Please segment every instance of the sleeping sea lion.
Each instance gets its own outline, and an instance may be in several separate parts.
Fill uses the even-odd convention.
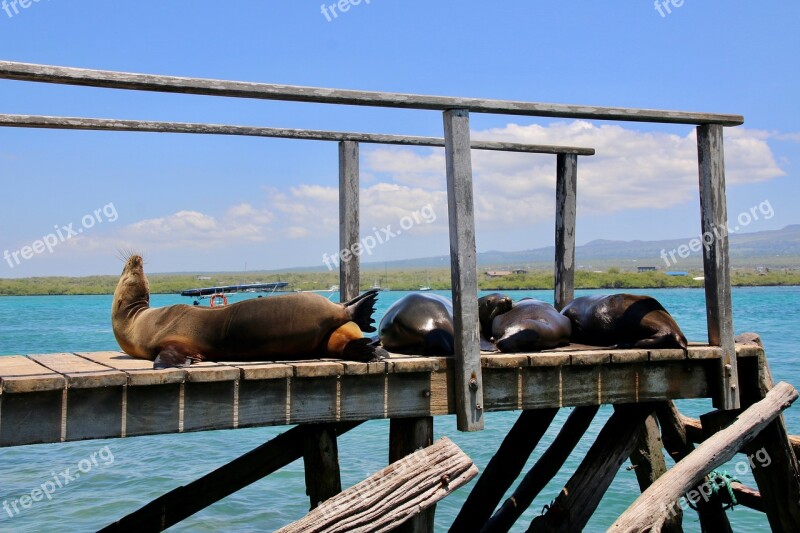
[[[531,298],[525,298],[514,304],[511,310],[495,317],[492,323],[492,339],[500,351],[507,353],[543,350],[558,347],[569,343],[572,328],[569,319],[562,315],[550,304]]]
[[[628,294],[586,296],[575,299],[562,310],[562,314],[571,320],[573,327],[572,342],[601,346],[615,346],[621,348],[635,347],[640,348],[680,348],[687,351],[687,340],[677,324],[671,316],[657,300],[649,296]]]
[[[482,339],[490,340],[492,337],[492,321],[498,316],[511,310],[513,306],[513,300],[509,297],[500,293],[492,293],[478,299],[478,310],[480,329]]]
[[[454,351],[454,332],[452,303],[447,298],[434,294],[412,293],[403,297],[393,304],[381,320],[379,328],[379,337],[382,347],[390,352],[415,355],[452,355]]]
[[[153,360],[155,368],[184,365],[195,361],[300,360],[328,357],[366,361],[382,356],[382,350],[372,347],[362,333],[375,331],[372,317],[377,291],[369,291],[344,304],[336,304],[317,294],[302,293],[247,300],[223,307],[211,308],[180,304],[152,309],[149,304],[149,283],[144,273],[142,257],[135,255],[128,258],[115,291],[112,306],[113,332],[122,350],[134,357]]]

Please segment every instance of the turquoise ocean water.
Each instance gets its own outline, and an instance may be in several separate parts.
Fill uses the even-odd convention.
[[[0,509],[0,531],[95,531],[173,488],[186,484],[270,439],[287,428],[256,428],[236,430],[39,445],[0,449],[0,506],[6,501],[10,510]],[[0,297],[0,355],[118,349],[110,327],[110,296]],[[170,531],[271,531],[303,516],[308,511],[301,460],[265,479],[255,483],[173,527]],[[735,332],[756,331],[762,335],[775,379],[800,386],[800,365],[795,354],[800,342],[800,288],[743,288],[734,290]],[[341,437],[340,448],[343,486],[350,486],[385,466],[388,455],[388,421],[371,421]],[[486,413],[486,431],[468,434],[456,432],[454,417],[436,418],[436,436],[448,435],[483,469],[519,413]],[[674,316],[690,340],[705,340],[704,292],[693,289],[641,290],[658,298]],[[586,531],[604,531],[639,493],[634,472],[621,469]],[[557,494],[584,455],[611,410],[605,406],[563,470],[520,519],[515,530],[524,531],[530,522]],[[11,503],[58,476],[68,468],[75,473],[81,466],[85,472],[62,487],[56,487],[49,500],[45,498],[15,513]],[[764,515],[739,507],[728,513],[735,531],[769,531]],[[437,530],[446,531],[470,489],[471,484],[443,500],[437,507]],[[549,443],[570,410],[564,409],[529,461],[529,468]],[[711,410],[710,401],[686,401],[678,403],[683,413],[695,415]],[[790,433],[800,434],[800,405],[790,408],[785,416]],[[404,293],[386,292],[381,294],[376,318]],[[551,291],[511,291],[513,297],[533,296],[551,302]],[[154,295],[153,306],[187,302],[178,296]],[[685,531],[700,531],[695,514],[690,511],[684,521]],[[732,472],[743,458],[740,454],[727,468]],[[754,485],[749,472],[739,477],[746,483]],[[580,295],[601,291],[578,291]]]

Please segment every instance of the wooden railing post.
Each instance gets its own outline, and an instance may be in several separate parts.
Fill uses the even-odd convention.
[[[355,246],[359,241],[360,224],[359,205],[359,143],[351,141],[340,141],[339,146],[339,186],[340,250],[351,252],[356,250]],[[340,301],[344,302],[356,297],[359,293],[360,271],[360,257],[350,254],[344,258],[340,257]]]
[[[455,372],[454,376],[457,426],[460,431],[478,431],[484,428],[482,381],[478,324],[476,251],[469,121],[469,112],[463,109],[452,109],[444,112],[444,126],[451,261],[451,272],[455,334]]]
[[[723,137],[723,126],[718,124],[706,124],[697,127],[701,213],[704,250],[704,267],[708,336],[709,344],[722,347],[722,356],[720,360],[720,391],[714,402],[715,407],[723,409],[735,409],[740,407],[740,398],[733,326],[730,272],[729,268],[727,208],[726,203]]]
[[[574,299],[575,253],[576,201],[577,179],[577,154],[566,154],[562,153],[557,155],[556,220],[555,243],[555,282],[554,305],[559,312]]]

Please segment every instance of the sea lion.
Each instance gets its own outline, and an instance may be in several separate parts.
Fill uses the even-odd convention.
[[[492,323],[492,339],[500,351],[507,353],[542,350],[555,348],[569,343],[572,328],[570,320],[561,314],[551,304],[531,298],[525,298],[514,304],[511,310],[495,317]]]
[[[379,335],[381,346],[390,352],[417,355],[454,355],[454,331],[452,302],[446,298],[435,294],[412,293],[401,298],[390,307],[380,322]]]
[[[317,294],[302,293],[247,300],[223,307],[211,308],[180,304],[152,309],[149,304],[149,283],[144,273],[142,257],[133,254],[127,260],[114,294],[112,309],[113,332],[122,350],[134,357],[153,360],[155,368],[178,366],[197,361],[300,360],[327,357],[368,361],[383,355],[382,351],[371,346],[362,331],[374,331],[372,315],[377,291],[369,291],[344,304],[336,304]]]
[[[478,299],[478,311],[481,336],[488,340],[492,338],[492,323],[494,318],[511,310],[513,306],[513,300],[509,297],[500,293],[492,293]]]
[[[562,314],[571,320],[573,327],[572,341],[579,343],[602,346],[615,346],[621,348],[635,347],[640,348],[680,348],[687,351],[687,340],[675,321],[659,302],[651,296],[627,294],[585,296],[575,299],[562,310]]]

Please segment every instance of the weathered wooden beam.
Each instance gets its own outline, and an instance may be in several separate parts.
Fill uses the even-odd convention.
[[[336,426],[332,424],[312,424],[309,429],[308,436],[303,442],[303,451],[306,491],[310,501],[310,509],[317,507],[320,503],[341,492],[341,478],[338,457],[338,450]]]
[[[740,407],[737,361],[734,338],[731,289],[724,156],[723,126],[719,124],[708,124],[697,127],[701,221],[704,249],[703,253],[708,335],[709,343],[722,348],[719,373],[719,393],[714,402],[717,408],[729,410]]]
[[[555,439],[545,452],[526,475],[511,497],[506,500],[500,508],[483,527],[481,533],[504,533],[510,531],[523,512],[528,508],[536,497],[552,478],[556,475],[568,458],[581,438],[589,427],[599,409],[599,406],[576,407],[569,416]]]
[[[697,444],[702,443],[707,438],[700,420],[691,417],[680,415],[681,422],[685,425],[687,437],[690,441]],[[800,455],[800,436],[788,435],[788,439],[791,447],[796,456]]]
[[[162,531],[216,502],[293,462],[301,457],[304,441],[309,437],[311,428],[307,426],[297,426],[197,480],[185,486],[178,487],[100,531],[107,533],[135,531]],[[359,425],[360,423],[343,423],[336,426],[336,432],[340,435]]]
[[[452,109],[444,112],[444,123],[448,206],[451,264],[451,276],[454,316],[455,342],[455,398],[458,430],[463,431],[477,431],[483,429],[483,392],[481,368],[477,296],[478,291],[471,155],[470,148],[469,112],[463,109]]]
[[[798,393],[791,385],[782,382],[766,395],[764,399],[745,410],[735,422],[710,438],[661,477],[630,506],[612,525],[609,531],[645,531],[649,526],[657,531],[673,507],[677,505],[684,494],[691,490],[707,473],[728,461],[743,447],[753,440],[753,438],[797,399]],[[700,500],[703,493],[689,494],[691,500]],[[707,492],[711,492],[709,486]]]
[[[556,197],[555,254],[555,289],[554,304],[557,310],[562,310],[574,297],[575,253],[576,208],[577,188],[577,156],[570,154],[558,154],[557,159]]]
[[[360,244],[359,161],[359,143],[351,141],[340,141],[339,146],[339,208],[340,230],[339,235],[340,301],[345,302],[355,298],[359,293],[360,271],[360,255],[363,251]]]
[[[445,147],[444,138],[385,134],[265,127],[214,124],[72,117],[29,115],[0,114],[0,127],[38,128],[49,129],[165,133],[243,136],[341,142],[348,141],[363,143],[415,146]],[[548,145],[538,145],[492,141],[471,140],[471,148],[479,150],[547,154],[572,154],[586,156],[594,155],[596,151],[592,148]]]
[[[433,444],[434,434],[434,422],[433,417],[421,417],[419,418],[391,418],[390,425],[389,464],[395,463],[423,448],[427,448]],[[436,504],[434,503],[396,528],[394,533],[433,533],[434,525]]]
[[[583,530],[623,463],[630,455],[636,444],[636,437],[644,421],[654,408],[653,404],[630,404],[615,406],[615,411],[604,426],[579,467],[545,514],[534,519],[528,532],[570,532]]]
[[[680,414],[673,401],[658,403],[656,413],[660,423],[662,438],[665,448],[676,462],[680,461],[694,451],[694,447],[688,438],[685,426],[681,422]],[[704,531],[733,532],[724,509],[721,496],[715,492],[707,498],[703,498],[695,502],[701,526]],[[700,486],[708,482],[707,475],[693,490],[699,490]],[[682,511],[680,507],[673,509],[674,515]]]
[[[649,415],[645,421],[637,438],[637,444],[631,455],[631,462],[642,492],[646,491],[657,479],[667,472],[666,462],[662,450],[663,444],[655,416]],[[682,533],[682,509],[678,509],[676,513],[670,516],[662,527],[662,533]]]
[[[690,124],[712,123],[733,126],[743,124],[744,118],[738,115],[731,115],[576,105],[551,104],[483,99],[335,89],[156,75],[85,69],[4,61],[0,61],[0,78],[27,81],[134,90],[245,98],[398,108],[438,110],[461,109],[474,112],[534,116]]]
[[[445,497],[477,475],[477,469],[470,458],[463,453],[452,441],[444,437],[432,445],[394,463],[322,504],[300,520],[279,530],[280,533],[319,531],[329,532],[352,531],[382,532],[391,530],[426,508]]]
[[[451,526],[451,531],[461,531],[474,530],[487,523],[503,496],[519,475],[531,454],[549,427],[558,412],[556,408],[523,411],[484,470]]]

